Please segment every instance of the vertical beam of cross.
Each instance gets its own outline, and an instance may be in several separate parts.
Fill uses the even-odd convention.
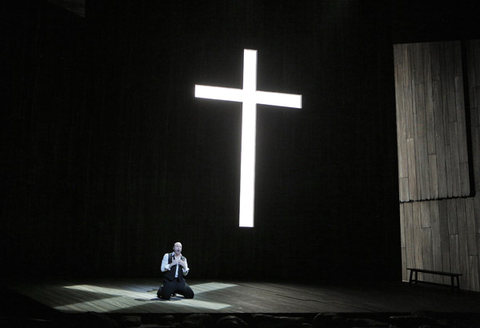
[[[256,105],[259,104],[293,108],[301,108],[302,95],[258,91],[256,90],[257,72],[257,51],[244,49],[243,89],[228,88],[211,86],[195,85],[195,97],[208,99],[239,102],[242,102],[242,130],[241,153],[240,197],[239,216],[239,227],[254,227],[255,171],[256,131]]]

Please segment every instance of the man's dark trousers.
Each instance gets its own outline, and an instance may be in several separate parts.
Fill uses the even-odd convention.
[[[191,299],[194,297],[194,293],[192,289],[186,284],[185,280],[180,278],[176,278],[172,280],[165,278],[164,281],[163,286],[158,290],[157,295],[158,297],[166,300],[170,299],[171,295],[175,293],[182,295],[187,299]]]

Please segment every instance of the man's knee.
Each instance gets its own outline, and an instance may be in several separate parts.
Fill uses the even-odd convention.
[[[165,286],[164,286],[157,292],[157,296],[162,299],[169,300],[171,297],[172,292],[171,288],[165,288]]]
[[[162,298],[162,294],[163,286],[162,286],[158,289],[157,294],[157,296],[158,298]]]
[[[184,296],[186,299],[193,299],[194,297],[194,293],[192,289],[191,288],[187,288],[185,291]]]
[[[164,299],[169,299],[171,298],[171,294],[173,294],[169,291],[167,291],[164,289],[161,294],[161,298]]]

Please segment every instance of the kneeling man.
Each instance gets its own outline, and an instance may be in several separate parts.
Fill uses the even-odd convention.
[[[176,242],[173,248],[174,252],[165,254],[162,261],[161,270],[164,276],[163,285],[157,292],[157,296],[162,299],[169,300],[172,294],[176,293],[190,299],[194,297],[194,292],[186,282],[184,276],[188,275],[189,269],[186,258],[181,254],[182,250],[182,245],[180,242]]]

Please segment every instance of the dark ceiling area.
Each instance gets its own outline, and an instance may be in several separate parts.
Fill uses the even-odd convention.
[[[478,37],[477,20],[478,16],[477,4],[472,1],[453,1],[449,2],[429,1],[385,1],[385,3],[391,2],[392,34],[392,39],[393,43],[406,43],[428,41],[472,39]],[[87,0],[48,0],[49,2],[76,14],[81,17],[85,18]]]
[[[392,44],[437,41],[458,40],[475,39],[479,37],[479,31],[477,19],[478,11],[478,5],[473,1],[392,1]]]

